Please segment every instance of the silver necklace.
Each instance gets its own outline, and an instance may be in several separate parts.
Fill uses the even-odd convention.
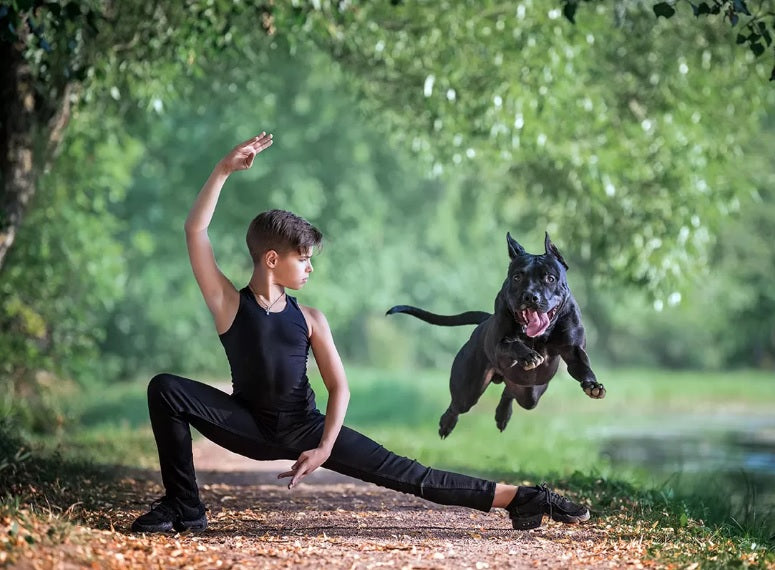
[[[275,300],[266,306],[261,302],[260,296],[256,294],[250,286],[249,287],[253,293],[256,299],[258,304],[265,312],[268,316],[270,314],[270,310],[281,298],[285,296],[285,292],[281,293]]]

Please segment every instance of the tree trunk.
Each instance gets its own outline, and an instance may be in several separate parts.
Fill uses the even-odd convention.
[[[24,212],[35,190],[35,179],[33,165],[33,136],[35,97],[29,68],[16,46],[8,42],[0,42],[0,109],[4,110],[0,125],[0,269],[10,247],[13,243]]]
[[[55,155],[70,115],[70,85],[55,91],[57,95],[46,94],[48,101],[44,103],[36,96],[34,80],[30,68],[16,44],[0,41],[0,117],[0,272],[9,250],[12,246],[24,214],[35,192],[38,174],[45,169]]]

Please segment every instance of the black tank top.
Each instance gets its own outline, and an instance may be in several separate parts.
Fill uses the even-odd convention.
[[[257,411],[282,412],[302,412],[316,409],[315,398],[306,373],[308,356],[310,346],[308,326],[295,298],[287,295],[285,308],[281,312],[267,314],[258,304],[250,289],[246,287],[240,290],[240,304],[233,323],[225,333],[219,335],[231,367],[233,394]]]

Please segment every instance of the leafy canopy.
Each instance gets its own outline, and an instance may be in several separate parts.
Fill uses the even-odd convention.
[[[763,72],[752,54],[729,49],[724,40],[725,31],[703,19],[690,26],[676,20],[655,19],[652,11],[635,2],[623,15],[620,7],[601,3],[578,14],[575,27],[565,21],[561,10],[537,1],[512,2],[470,0],[432,5],[420,3],[375,3],[339,13],[334,27],[324,15],[311,14],[307,26],[327,26],[320,45],[333,53],[358,81],[367,105],[382,110],[399,143],[426,159],[429,172],[453,179],[476,171],[472,199],[498,205],[485,214],[493,219],[493,228],[512,228],[529,223],[517,207],[524,195],[536,206],[531,222],[537,231],[547,228],[560,244],[567,244],[592,264],[596,273],[647,286],[657,296],[667,299],[684,280],[685,274],[705,265],[708,248],[723,216],[737,209],[741,198],[750,194],[754,186],[743,164],[743,143],[756,128],[773,95],[751,72]]]

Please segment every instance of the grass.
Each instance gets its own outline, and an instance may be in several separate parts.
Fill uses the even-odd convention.
[[[679,431],[699,421],[719,421],[734,414],[744,414],[750,419],[768,417],[775,402],[775,383],[768,375],[750,372],[734,374],[682,373],[631,370],[603,372],[600,376],[609,392],[604,400],[593,400],[585,396],[577,383],[564,374],[555,378],[536,409],[528,411],[515,406],[510,424],[502,434],[497,429],[493,418],[502,388],[492,385],[472,410],[460,416],[459,423],[446,441],[437,437],[438,419],[449,403],[447,372],[391,373],[366,369],[351,369],[349,374],[352,398],[347,422],[397,452],[412,456],[434,465],[472,469],[514,471],[527,470],[562,476],[578,471],[623,476],[622,467],[600,457],[604,442],[614,435],[658,429]],[[625,474],[641,482],[649,475],[638,469],[628,469]],[[325,394],[316,384],[316,393]]]
[[[516,406],[509,427],[501,434],[492,419],[501,388],[493,385],[470,412],[461,416],[457,427],[445,441],[437,437],[438,418],[449,403],[446,371],[413,371],[389,372],[366,368],[347,367],[352,396],[346,423],[398,453],[431,465],[516,483],[547,481],[591,502],[597,516],[611,522],[611,535],[623,541],[650,539],[649,553],[662,562],[690,563],[699,558],[707,568],[736,564],[765,567],[775,563],[772,549],[775,532],[772,489],[775,478],[764,479],[754,471],[722,470],[694,473],[685,465],[668,465],[665,471],[654,461],[639,465],[624,465],[609,443],[619,437],[626,449],[635,434],[650,436],[657,450],[671,449],[701,433],[711,438],[701,445],[720,445],[729,426],[749,429],[758,422],[768,422],[775,399],[775,384],[770,375],[754,372],[717,373],[613,370],[598,373],[609,392],[605,400],[589,400],[571,378],[559,374],[536,409],[528,412]],[[157,468],[156,452],[145,408],[145,381],[113,386],[81,396],[65,405],[70,428],[44,446],[77,464],[83,461]],[[311,377],[321,410],[325,405],[325,391],[319,378]]]
[[[643,539],[646,530],[671,529],[651,545],[652,555],[662,560],[688,564],[702,558],[703,568],[724,567],[741,561],[746,565],[775,564],[772,549],[775,537],[775,473],[763,474],[711,463],[734,450],[725,439],[730,431],[752,431],[761,423],[773,430],[772,411],[775,400],[775,383],[770,374],[755,372],[718,373],[639,370],[602,371],[599,376],[609,392],[604,400],[591,400],[584,395],[575,381],[563,373],[555,378],[536,409],[527,411],[515,406],[510,424],[502,434],[497,430],[493,416],[502,388],[492,385],[471,412],[461,415],[457,426],[445,441],[437,437],[438,419],[449,403],[447,372],[397,373],[351,369],[349,375],[353,395],[347,422],[397,452],[429,464],[509,482],[547,480],[589,500],[599,515],[610,519],[622,540]],[[620,446],[641,462],[622,464]],[[707,463],[698,465],[691,458],[709,447]],[[675,448],[697,446],[682,460]],[[775,446],[775,441],[769,439],[769,454]]]

